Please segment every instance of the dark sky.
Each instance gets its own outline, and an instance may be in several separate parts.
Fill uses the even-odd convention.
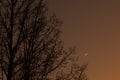
[[[67,46],[77,46],[79,55],[82,55],[87,52],[88,54],[88,56],[84,58],[84,55],[81,59],[84,61],[88,62],[88,74],[89,80],[120,80],[120,1],[118,0],[47,0],[49,4],[50,11],[55,13],[63,22],[63,32],[62,36],[65,44]]]

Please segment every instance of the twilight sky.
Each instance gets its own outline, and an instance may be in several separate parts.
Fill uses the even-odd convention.
[[[56,13],[56,14],[63,22],[63,32],[62,36],[64,41],[64,44],[67,46],[77,46],[78,50],[78,53],[80,56],[87,52],[88,53],[88,57],[82,57],[80,60],[88,62],[88,74],[89,80],[120,80],[120,1],[118,0],[47,0],[51,11],[52,12]]]

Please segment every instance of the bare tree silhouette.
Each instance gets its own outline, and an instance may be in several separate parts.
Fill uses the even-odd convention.
[[[51,77],[50,79],[50,75],[62,66],[66,61],[70,54],[71,55],[74,51],[75,50],[71,50],[65,51],[62,42],[60,38],[60,31],[61,21],[59,21],[55,15],[49,16],[47,3],[43,0],[0,0],[0,56],[1,80],[51,80]],[[59,78],[62,77],[61,72],[60,75],[55,77],[56,78],[52,80],[72,80],[74,79],[69,79],[71,75],[74,75],[71,73],[67,74],[66,76],[70,76],[68,78],[64,77],[64,79]],[[80,69],[80,73],[80,74],[84,73],[85,69],[85,66],[83,70],[81,70],[81,67],[80,67],[76,69]],[[80,80],[85,80],[83,79],[77,79]],[[79,74],[79,73],[75,73],[75,74]]]

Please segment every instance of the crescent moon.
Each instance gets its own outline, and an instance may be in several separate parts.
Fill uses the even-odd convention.
[[[88,56],[88,53],[85,53],[84,55],[85,57]]]

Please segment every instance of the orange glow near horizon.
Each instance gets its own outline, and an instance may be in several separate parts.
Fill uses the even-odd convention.
[[[88,62],[88,74],[89,80],[119,80],[120,78],[120,54],[120,3],[119,5],[120,1],[118,0],[46,0],[48,1],[51,12],[55,12],[58,17],[63,21],[63,35],[62,35],[65,46],[77,46],[80,52],[80,54],[78,53],[80,56],[87,48],[87,53],[89,53],[89,56],[86,58]],[[80,60],[84,61],[85,60],[84,58],[80,58]]]

